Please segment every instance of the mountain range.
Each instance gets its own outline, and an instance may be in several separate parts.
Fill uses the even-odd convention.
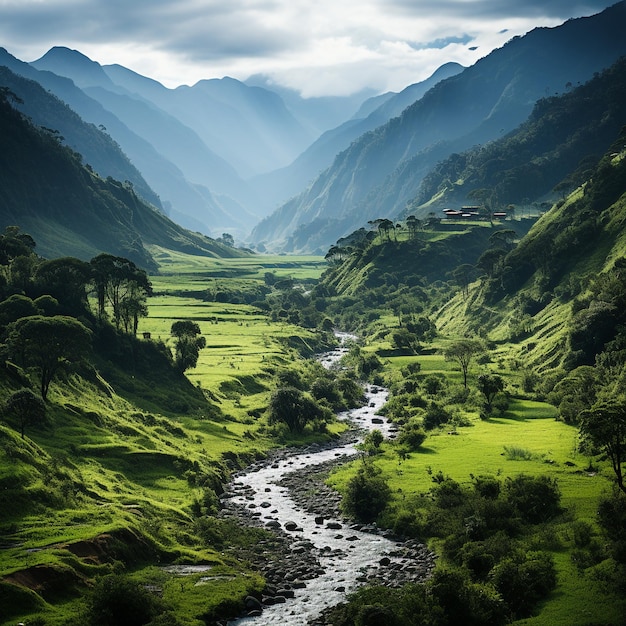
[[[367,91],[347,97],[305,99],[295,92],[275,85],[261,74],[243,82],[230,78],[202,80],[194,85],[171,89],[119,65],[103,66],[77,51],[57,46],[33,63],[24,63],[0,47],[1,83],[19,97],[11,103],[40,127],[51,129],[99,175],[130,183],[135,193],[183,228],[216,238],[227,232],[253,249],[323,254],[333,243],[377,218],[398,218],[410,211],[421,217],[430,211],[432,172],[450,157],[501,138],[525,122],[539,100],[568,93],[614,63],[626,50],[621,30],[626,18],[626,3],[622,0],[596,16],[570,20],[556,28],[538,28],[522,37],[516,37],[469,68],[447,63],[426,80],[409,86],[401,92],[373,95]],[[470,192],[467,185],[445,201],[464,202]]]
[[[109,153],[108,163],[118,163],[119,171],[137,174],[135,184],[126,178],[123,183],[110,176],[104,178],[96,174],[92,167],[84,164],[82,155],[63,144],[64,139],[56,129],[35,125],[11,104],[20,104],[21,94],[48,111],[48,119],[55,121],[73,115],[66,106],[36,83],[15,75],[0,66],[0,80],[4,86],[0,91],[0,224],[4,229],[15,225],[37,241],[37,252],[46,259],[70,256],[88,260],[103,252],[127,258],[149,271],[158,271],[158,264],[148,249],[149,245],[206,256],[221,257],[243,256],[246,252],[185,229],[171,220],[158,208],[142,199],[134,189],[143,180],[111,141],[100,144],[101,153]],[[95,132],[95,137],[103,140],[107,137],[78,118],[71,130],[89,137]]]
[[[564,92],[572,86],[584,83],[626,53],[626,40],[621,34],[626,18],[626,3],[619,2],[596,16],[570,20],[556,28],[536,28],[523,37],[517,37],[458,74],[440,82],[398,116],[360,137],[336,157],[331,166],[320,174],[306,190],[286,203],[256,226],[251,237],[253,242],[271,242],[286,252],[321,250],[372,219],[397,217],[414,197],[424,176],[440,161],[452,154],[493,140],[512,130],[526,119],[539,98]]]

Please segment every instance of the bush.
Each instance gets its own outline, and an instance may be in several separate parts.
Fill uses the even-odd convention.
[[[414,421],[410,421],[402,427],[397,440],[398,444],[405,447],[410,451],[416,451],[423,443],[427,436],[420,424]]]
[[[111,574],[98,580],[93,590],[89,605],[89,623],[93,626],[143,626],[151,621],[158,613],[158,600],[138,583],[123,575]]]
[[[560,512],[560,493],[556,479],[544,475],[533,477],[522,474],[506,480],[505,485],[506,500],[516,509],[519,515],[524,521],[535,524],[547,521]]]
[[[371,463],[364,463],[355,476],[349,481],[342,505],[345,512],[360,521],[367,522],[374,521],[387,505],[391,496],[391,491],[387,483],[380,475],[380,471]]]
[[[448,411],[442,406],[436,402],[432,401],[428,407],[424,416],[423,425],[426,430],[431,430],[437,428],[450,420],[451,416],[450,412]]]
[[[535,552],[527,554],[524,560],[505,559],[493,568],[490,579],[509,607],[516,618],[528,616],[538,601],[548,595],[556,585],[556,573],[553,561],[550,555],[546,553]]]

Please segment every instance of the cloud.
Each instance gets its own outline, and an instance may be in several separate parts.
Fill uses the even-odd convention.
[[[118,63],[171,86],[227,75],[242,79],[262,72],[278,83],[288,85],[310,95],[352,92],[369,86],[380,91],[398,89],[425,78],[447,60],[469,65],[512,37],[538,26],[554,26],[572,17],[595,14],[612,3],[608,0],[529,0],[515,4],[498,0],[358,0],[317,0],[228,0],[19,0],[0,0],[0,44],[20,59],[30,61],[40,57],[55,44],[76,49],[102,64]]]

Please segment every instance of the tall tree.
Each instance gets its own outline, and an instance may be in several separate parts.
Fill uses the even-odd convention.
[[[98,315],[102,318],[106,317],[106,309],[108,304],[111,308],[113,320],[117,328],[124,326],[126,331],[130,332],[130,326],[136,328],[135,322],[144,310],[140,303],[148,296],[152,294],[152,286],[145,271],[139,268],[130,260],[108,254],[100,254],[92,259],[90,263],[92,267],[92,278],[97,299]]]
[[[619,489],[626,494],[626,486],[624,482],[623,465],[626,460],[626,397],[622,395],[608,400],[602,400],[594,404],[590,409],[583,411],[580,415],[580,431],[582,435],[590,440],[594,445],[603,450],[610,459]]]
[[[38,373],[42,399],[46,400],[51,382],[58,371],[64,366],[72,362],[77,362],[87,355],[91,347],[91,333],[84,325],[74,318],[66,316],[46,317],[38,315],[21,318],[9,326],[7,345],[9,357],[15,360],[26,367],[33,367]]]
[[[474,339],[462,339],[451,343],[444,352],[444,357],[446,361],[453,361],[459,364],[463,376],[464,386],[467,389],[467,378],[470,365],[473,359],[484,350],[482,343],[478,340]]]
[[[180,320],[173,323],[171,327],[171,333],[175,340],[175,365],[182,373],[187,370],[196,366],[199,358],[199,351],[206,346],[206,339],[200,335],[201,330],[198,324],[191,320]]]

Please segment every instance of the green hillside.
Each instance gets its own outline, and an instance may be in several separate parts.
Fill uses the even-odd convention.
[[[520,212],[531,205],[553,198],[562,197],[587,179],[590,170],[611,144],[623,125],[626,114],[626,59],[622,58],[611,67],[580,87],[567,86],[571,91],[562,95],[541,99],[526,122],[504,137],[459,154],[454,154],[437,165],[424,179],[415,198],[408,205],[404,215],[420,215],[447,207],[459,208],[463,205],[484,201],[491,210],[514,209]]]
[[[3,139],[0,149],[0,228],[16,225],[36,239],[39,253],[46,257],[73,256],[85,260],[104,252],[129,258],[148,270],[156,270],[157,266],[145,246],[151,244],[160,245],[170,249],[211,256],[240,256],[246,253],[206,237],[183,229],[137,195],[130,183],[121,183],[111,178],[104,180],[82,163],[82,156],[61,145],[56,133],[48,129],[36,128],[11,106],[14,97],[9,90],[3,89],[0,100],[0,129]]]

